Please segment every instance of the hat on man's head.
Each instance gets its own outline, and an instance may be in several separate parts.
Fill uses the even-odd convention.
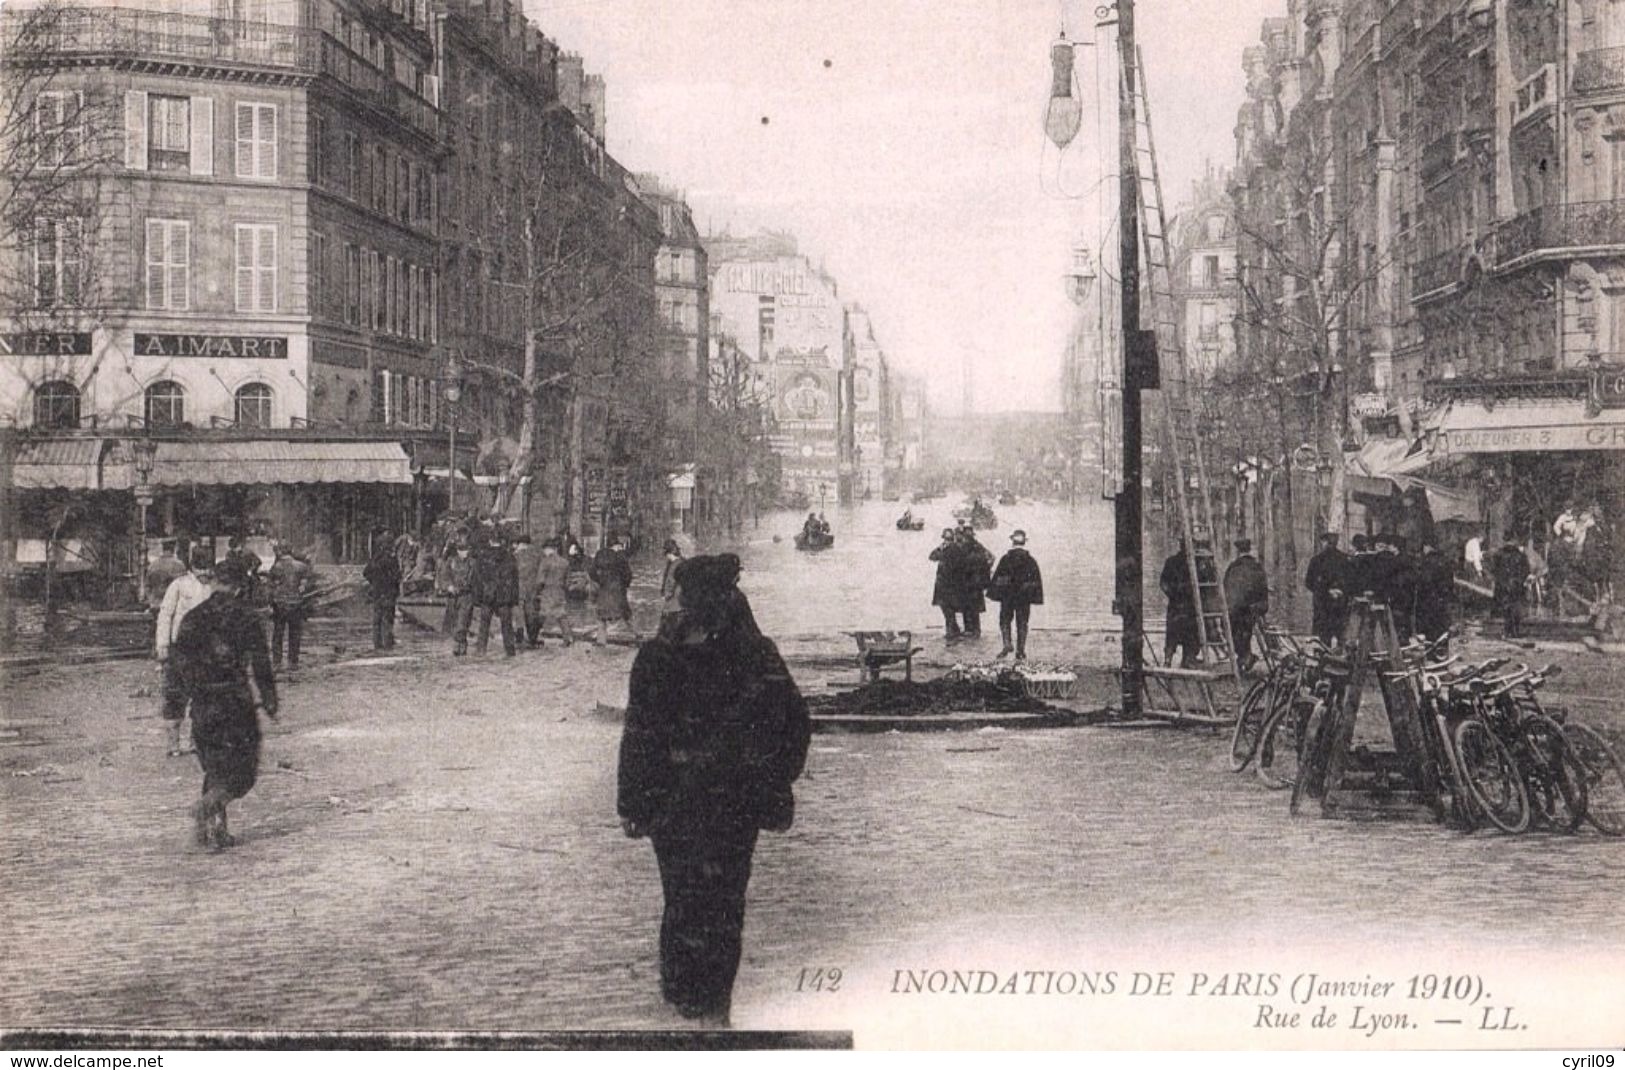
[[[680,553],[680,547],[678,543],[675,539],[666,539],[663,550],[664,553]]]
[[[1340,535],[1338,532],[1328,531],[1322,533],[1320,537],[1321,541],[1336,545],[1340,540]]]
[[[214,569],[214,581],[227,586],[237,587],[247,583],[249,576],[249,568],[245,561],[235,557],[228,557],[217,564]]]
[[[195,543],[189,548],[187,556],[187,565],[190,570],[200,572],[208,572],[214,570],[215,562],[213,548],[207,544]]]
[[[1247,538],[1239,538],[1234,541],[1234,548],[1240,553],[1250,553],[1252,546],[1251,540]]]
[[[955,536],[956,532],[955,528],[944,528],[941,535],[945,538],[950,538]]]
[[[1010,541],[1017,545],[1024,545],[1027,538],[1025,531],[1020,529],[1015,529],[1010,536]]]

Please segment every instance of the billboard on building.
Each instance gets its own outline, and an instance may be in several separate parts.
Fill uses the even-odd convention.
[[[776,364],[773,369],[774,387],[774,413],[781,431],[812,430],[834,430],[838,413],[836,373],[834,369],[795,364]]]

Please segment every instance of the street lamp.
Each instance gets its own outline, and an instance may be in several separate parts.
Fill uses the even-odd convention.
[[[148,590],[147,531],[148,509],[154,500],[154,492],[149,480],[155,466],[157,446],[150,438],[144,438],[132,444],[132,457],[137,475],[137,484],[133,492],[139,509],[137,556],[138,597],[143,603],[147,601]]]
[[[463,378],[462,368],[453,353],[449,358],[446,368],[442,396],[451,407],[449,419],[448,468],[448,514],[455,511],[456,485],[456,452],[458,413],[457,406],[461,397]]]

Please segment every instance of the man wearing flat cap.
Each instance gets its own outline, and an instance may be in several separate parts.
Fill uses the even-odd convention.
[[[999,657],[1014,653],[1016,661],[1026,660],[1025,648],[1032,606],[1043,604],[1043,586],[1039,565],[1026,548],[1027,535],[1023,530],[1017,529],[1009,536],[1013,547],[1000,558],[987,589],[987,597],[1001,603],[999,625],[1003,645]],[[1011,644],[1012,621],[1015,626],[1015,646]]]
[[[1251,647],[1253,630],[1267,615],[1269,594],[1267,578],[1261,565],[1253,555],[1250,539],[1242,538],[1234,541],[1236,556],[1227,568],[1222,582],[1229,614],[1232,637],[1239,668],[1246,670],[1254,661]]]

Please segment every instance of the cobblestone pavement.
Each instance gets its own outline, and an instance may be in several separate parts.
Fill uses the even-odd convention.
[[[630,649],[561,649],[453,660],[443,643],[412,636],[397,658],[316,666],[284,688],[284,719],[266,736],[260,785],[232,811],[241,846],[217,856],[190,847],[187,811],[201,779],[193,759],[165,758],[150,663],[50,669],[6,687],[0,725],[0,1023],[50,1025],[455,1029],[674,1025],[659,1003],[654,942],[660,903],[651,850],[621,835],[613,812],[614,764]],[[950,964],[957,948],[1028,945],[1052,965],[1078,966],[1080,949],[1116,945],[1225,948],[1304,945],[1322,935],[1422,950],[1454,942],[1508,949],[1566,947],[1581,933],[1592,948],[1625,947],[1625,919],[1618,910],[1625,846],[1596,837],[1456,835],[1428,825],[1289,820],[1284,797],[1228,772],[1223,740],[1205,732],[1096,730],[816,736],[791,833],[763,838],[753,884],[735,1021],[746,1026],[860,1021],[887,965]],[[822,966],[873,976],[825,1005],[794,991],[801,969]]]

